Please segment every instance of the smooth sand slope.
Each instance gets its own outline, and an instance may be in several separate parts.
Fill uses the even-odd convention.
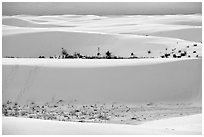
[[[175,48],[178,50],[187,50],[186,47],[190,45],[190,51],[189,56],[193,57],[202,55],[201,51],[202,29],[202,16],[199,14],[193,14],[191,15],[153,15],[155,16],[145,15],[119,16],[72,15],[42,16],[24,16],[20,15],[14,16],[5,16],[2,18],[3,30],[2,46],[3,50],[3,57],[9,56],[20,57],[37,57],[43,55],[47,57],[56,55],[60,55],[61,47],[67,49],[69,54],[73,54],[75,52],[79,52],[84,55],[93,56],[97,55],[97,48],[100,47],[101,54],[104,55],[107,50],[111,51],[113,55],[129,57],[132,52],[137,56],[144,57],[159,57],[165,53],[165,49],[167,48],[171,50]],[[191,48],[193,44],[197,44],[196,50]],[[151,56],[146,52],[151,49]],[[190,55],[195,50],[197,54]]]
[[[151,62],[149,59],[139,60],[70,60],[62,60],[40,59],[3,59],[2,76],[3,77],[2,82],[3,87],[2,92],[4,102],[8,100],[22,102],[32,101],[39,102],[47,102],[53,100],[57,100],[61,99],[70,101],[75,99],[79,102],[83,103],[108,102],[133,103],[146,102],[196,102],[201,103],[201,59],[177,59],[179,60],[171,59],[153,59]]]
[[[158,57],[162,54],[164,54],[166,47],[170,50],[174,48],[181,49],[185,49],[188,44],[191,48],[195,43],[178,39],[168,38],[164,38],[151,36],[127,35],[112,34],[90,33],[89,32],[63,31],[48,29],[50,30],[41,30],[39,31],[22,33],[3,36],[3,57],[7,56],[22,57],[37,57],[43,55],[47,57],[55,55],[61,55],[61,48],[67,49],[68,53],[72,54],[75,52],[79,52],[84,55],[96,56],[98,47],[100,47],[100,51],[103,56],[107,50],[111,51],[113,55],[129,57],[132,52],[134,52],[136,56],[150,56]],[[200,45],[199,43],[197,49],[200,56],[201,54]],[[151,49],[151,55],[146,52]]]
[[[151,35],[166,37],[172,37],[186,40],[193,41],[202,42],[202,28],[191,28],[187,29],[173,30],[162,32],[158,32],[150,34]]]
[[[68,121],[80,121],[85,116],[85,122],[89,121],[93,115],[93,121],[115,123],[121,123],[117,124],[80,123],[38,120],[24,118],[19,118],[3,117],[3,134],[201,134],[201,118],[202,84],[202,59],[193,57],[202,56],[202,47],[201,43],[202,37],[202,14],[193,14],[191,15],[154,15],[110,16],[76,15],[36,16],[21,15],[13,16],[4,16],[2,19],[2,52],[2,57],[22,57],[20,58],[3,58],[2,69],[2,100],[4,104],[4,116],[21,116],[21,109],[16,110],[15,102],[19,102],[18,107],[28,111],[24,117],[30,117],[46,119],[53,114],[52,118],[60,116],[57,120],[67,117],[69,111],[80,111],[75,115],[79,118],[69,116]],[[142,57],[159,57],[167,52],[171,52],[176,48],[176,52],[179,50],[187,52],[188,57],[190,54],[191,59],[184,58],[180,59],[140,59],[106,60],[102,59],[98,60],[66,59],[48,59],[51,55],[61,55],[61,48],[65,48],[69,54],[79,52],[84,55],[96,56],[98,47],[100,47],[100,52],[103,56],[107,50],[111,51],[113,55],[129,57],[132,52],[137,56]],[[104,112],[111,118],[106,121],[100,121],[98,114],[102,115]],[[41,115],[37,113],[46,106],[47,113]],[[183,117],[167,119],[156,121],[152,120],[179,116]],[[146,121],[151,121],[143,124],[139,125],[120,125],[123,124],[137,124]],[[43,108],[32,107],[36,103],[43,105]],[[40,59],[36,58],[43,55],[47,57],[47,59]],[[85,109],[83,104],[93,104]],[[63,99],[61,106],[55,103]],[[60,113],[64,107],[64,114]],[[67,110],[66,105],[72,108]],[[152,54],[147,54],[149,49]],[[193,114],[199,115],[187,116]]]
[[[5,24],[9,26],[21,27],[25,27],[38,28],[43,28],[56,27],[60,27],[59,25],[51,24],[45,24],[47,23],[42,24],[36,23],[29,20],[25,20],[13,17],[9,18],[5,18],[2,20],[2,24]]]
[[[109,124],[86,123],[65,122],[62,122],[56,121],[29,119],[23,118],[7,117],[3,117],[2,121],[3,123],[3,129],[2,131],[3,135],[39,135],[70,135],[74,134],[81,135],[89,135],[94,134],[111,135],[134,134],[147,134],[145,135],[152,134],[164,134],[168,135],[177,134],[185,135],[188,134],[197,135],[201,135],[202,133],[202,128],[200,123],[202,119],[201,113],[196,115],[188,116],[183,117],[173,118],[149,122],[139,125],[131,125]]]
[[[84,15],[67,15],[45,16],[24,16],[20,15],[14,16],[4,16],[2,20],[3,25],[8,26],[13,26],[21,28],[28,28],[26,29],[35,28],[61,28],[66,29],[69,31],[76,31],[97,32],[109,33],[120,34],[124,34],[149,35],[153,34],[157,36],[164,37],[160,34],[156,35],[158,31],[163,33],[174,30],[184,32],[191,30],[189,34],[193,38],[187,39],[190,37],[182,37],[175,32],[168,36],[174,38],[179,38],[190,41],[200,42],[202,37],[200,32],[202,28],[202,14],[194,14],[190,15],[156,15],[152,16],[148,15],[142,15],[120,16],[106,16]],[[4,30],[2,34],[6,33]],[[193,37],[196,35],[198,37]],[[199,35],[195,34],[199,33]]]

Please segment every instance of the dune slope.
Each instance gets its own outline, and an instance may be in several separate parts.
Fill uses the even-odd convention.
[[[70,101],[71,100],[76,100],[82,103],[109,102],[131,103],[144,102],[196,102],[201,103],[201,59],[182,59],[180,60],[166,59],[166,62],[159,59],[154,59],[152,62],[148,60],[76,60],[54,60],[46,61],[50,59],[3,59],[3,80],[2,78],[3,86],[2,93],[4,102],[8,100],[22,102],[33,101],[44,102],[61,99]],[[98,64],[105,64],[103,65],[96,65]],[[16,64],[16,60],[18,60]]]
[[[187,29],[173,30],[168,31],[160,32],[153,33],[149,35],[158,36],[176,38],[182,39],[185,40],[198,42],[202,42],[202,28],[191,28]]]
[[[56,121],[55,121],[31,119],[21,118],[3,117],[2,122],[3,120],[3,129],[2,131],[3,135],[39,135],[95,135],[100,135],[98,134],[107,135],[127,135],[125,134],[134,135],[135,134],[140,135],[138,134],[144,135],[155,134],[153,135],[161,134],[170,135],[177,134],[184,135],[188,134],[194,135],[198,135],[202,134],[202,130],[200,122],[201,122],[201,114],[197,114],[197,115],[174,118],[173,118],[149,122],[139,125],[131,125],[109,124],[87,123],[62,122]]]
[[[19,18],[4,18],[6,19],[2,19],[2,24],[5,25],[9,26],[22,27],[38,28],[44,28],[57,27],[61,27],[58,25],[54,24],[50,24],[42,23],[44,24],[40,23],[42,24],[34,22],[33,22],[30,20],[26,20]]]
[[[2,34],[3,34],[2,42],[3,48],[3,57],[9,56],[20,57],[37,57],[42,55],[47,56],[59,55],[62,47],[67,49],[69,53],[80,52],[81,54],[93,56],[97,54],[97,48],[100,47],[102,56],[107,50],[111,50],[113,55],[129,57],[132,52],[137,56],[147,56],[160,57],[165,51],[165,47],[170,49],[175,48],[179,50],[189,45],[197,44],[199,47],[196,51],[200,57],[201,55],[201,44],[202,36],[201,32],[202,26],[202,16],[199,14],[192,14],[190,15],[156,15],[152,16],[148,15],[115,16],[106,16],[84,15],[66,15],[44,16],[25,16],[21,15],[11,16],[5,16],[2,18],[3,30]],[[150,56],[147,53],[148,49],[152,51]],[[190,56],[195,57],[196,55]]]
[[[129,57],[131,52],[133,52],[137,55],[142,56],[154,56],[158,57],[161,51],[165,51],[165,48],[170,48],[168,49],[175,48],[180,49],[189,45],[194,44],[191,42],[178,39],[167,38],[148,36],[127,35],[95,33],[85,32],[68,31],[44,30],[43,33],[41,29],[40,32],[36,31],[36,32],[25,33],[15,34],[11,34],[3,36],[2,43],[3,57],[7,56],[24,57],[37,57],[41,55],[50,56],[56,55],[60,55],[61,47],[67,49],[68,53],[72,54],[75,52],[79,52],[84,55],[89,55],[91,56],[96,55],[98,46],[100,47],[100,51],[103,56],[108,49],[115,55],[120,56],[125,56]],[[152,51],[151,55],[147,54],[148,49]]]

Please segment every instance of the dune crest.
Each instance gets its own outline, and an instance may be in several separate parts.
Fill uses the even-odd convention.
[[[167,36],[174,38],[183,38],[183,37],[177,35],[177,30],[178,31],[185,32],[192,28],[192,32],[188,34],[193,37],[185,37],[184,36],[184,40],[197,42],[198,39],[193,36],[201,31],[197,29],[202,27],[202,15],[196,14],[191,14],[189,15],[155,15],[151,16],[149,15],[115,16],[106,16],[84,15],[67,15],[45,16],[23,16],[19,15],[13,16],[7,16],[3,17],[2,22],[3,25],[22,28],[23,29],[28,28],[26,29],[35,28],[61,28],[66,29],[69,31],[74,31],[81,30],[89,32],[113,33],[116,34],[127,34],[146,35],[150,35],[153,33],[157,34],[159,32],[166,33],[170,30],[174,30],[176,31]],[[201,35],[197,35],[200,41]],[[158,36],[164,36],[159,34]]]
[[[161,53],[159,52],[164,52],[167,47],[170,51],[173,47],[179,49],[184,48],[188,45],[192,46],[195,42],[191,42],[173,38],[166,38],[151,36],[128,35],[112,34],[107,34],[90,32],[76,31],[55,31],[51,30],[46,30],[34,31],[29,33],[13,34],[3,36],[3,57],[7,56],[24,57],[37,57],[41,55],[47,56],[47,57],[55,55],[60,55],[61,47],[67,49],[68,53],[72,54],[75,52],[79,52],[84,55],[88,55],[92,56],[96,55],[98,46],[101,50],[101,54],[104,55],[107,50],[110,50],[113,54],[113,55],[129,57],[130,53],[134,52],[138,56],[149,56],[159,57]],[[152,54],[150,55],[147,54],[148,49],[152,51]],[[201,47],[199,43],[197,48]]]

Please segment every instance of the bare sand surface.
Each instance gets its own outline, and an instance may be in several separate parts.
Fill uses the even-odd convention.
[[[62,47],[68,50],[69,53],[79,52],[85,55],[96,55],[99,46],[103,55],[108,49],[115,55],[129,57],[132,52],[139,56],[145,56],[160,57],[160,55],[166,52],[165,50],[167,47],[170,51],[175,48],[179,50],[183,49],[189,51],[188,53],[191,57],[195,57],[197,55],[202,56],[201,47],[201,42],[202,36],[201,32],[202,28],[202,16],[199,14],[193,14],[191,15],[153,15],[155,16],[145,15],[119,16],[104,16],[86,15],[82,16],[76,15],[67,15],[45,16],[24,16],[20,15],[12,16],[4,16],[2,20],[3,26],[3,57],[7,56],[24,57],[37,57],[41,55],[50,56],[59,55]],[[147,54],[148,49],[152,51],[151,55]],[[191,54],[194,49],[196,54]],[[192,46],[195,44],[199,45],[196,47]],[[189,45],[189,49],[185,48]]]
[[[156,134],[169,135],[175,135],[173,134],[180,135],[202,135],[202,128],[200,123],[202,119],[201,113],[196,115],[165,119],[151,122],[147,122],[143,124],[139,125],[130,125],[112,124],[84,123],[68,122],[54,121],[46,120],[30,119],[26,118],[6,117],[2,118],[3,125],[3,129],[2,131],[3,135],[32,135],[30,134],[37,135],[92,135],[128,135],[147,135],[151,134],[158,135]]]
[[[11,34],[3,36],[3,57],[9,56],[20,57],[37,57],[43,55],[47,57],[56,55],[60,55],[62,47],[66,49],[69,54],[73,54],[74,52],[78,52],[84,55],[89,55],[91,56],[96,55],[98,47],[100,47],[100,51],[103,56],[107,50],[111,51],[113,55],[129,57],[131,52],[135,53],[136,56],[159,57],[166,52],[166,47],[170,53],[172,49],[181,50],[186,50],[193,49],[197,52],[193,57],[197,55],[202,56],[201,47],[201,43],[192,42],[184,40],[173,38],[162,37],[137,35],[117,34],[106,34],[93,32],[75,31],[70,31],[55,29],[48,29],[32,30],[31,28],[30,32],[25,31],[25,33]],[[148,49],[152,52],[149,56]],[[10,30],[11,33],[16,31]],[[195,48],[194,44],[198,45]],[[189,55],[193,52],[188,52]],[[189,49],[186,47],[189,46]]]
[[[7,100],[21,102],[28,102],[32,101],[37,102],[43,101],[44,102],[48,102],[52,100],[77,100],[82,103],[96,103],[97,101],[103,103],[113,102],[126,103],[151,102],[156,102],[154,101],[163,102],[201,102],[201,81],[202,77],[201,72],[201,59],[142,59],[126,60],[122,59],[100,60],[89,60],[77,59],[73,60],[61,59],[28,59],[18,58],[16,59],[3,59],[2,74],[2,82],[3,87],[2,92],[3,98],[3,102],[6,102]]]
[[[69,15],[43,16],[30,16],[26,15],[6,16],[2,17],[2,53],[3,57],[22,57],[20,58],[3,58],[2,69],[3,134],[201,134],[202,92],[202,33],[202,15],[198,14],[190,15],[143,15],[121,16]],[[129,57],[132,52],[137,56],[146,57],[153,57],[158,59],[105,60],[55,59],[37,59],[36,57],[43,55],[47,57],[55,55],[60,55],[62,46],[71,54],[75,52],[79,52],[84,55],[91,55],[96,56],[98,46],[103,55],[108,49],[115,55]],[[183,58],[179,59],[161,59],[160,57],[165,53],[172,53],[172,51],[176,52],[186,51],[187,55]],[[150,50],[151,54],[146,53]]]
[[[10,117],[19,117],[58,121],[88,123],[97,123],[135,125],[139,125],[145,122],[175,117],[180,117],[202,113],[201,96],[202,92],[201,87],[201,59],[157,59],[123,60],[83,60],[77,59],[73,60],[57,59],[30,59],[17,58],[13,59],[3,59],[3,87],[2,91],[3,99],[3,116]],[[179,129],[179,131],[175,130],[174,126],[167,127],[160,132],[161,126],[158,132],[148,128],[147,132],[139,129],[135,131],[131,129],[126,132],[127,130],[119,131],[118,134],[161,134],[161,132],[164,134],[200,134],[199,126],[201,121],[196,120],[195,124],[199,127],[194,130],[184,131]],[[81,131],[77,132],[73,131],[60,133],[57,129],[53,132],[49,133],[39,130],[39,132],[30,130],[23,133],[14,131],[17,129],[8,128],[7,124],[12,123],[13,119],[5,118],[6,122],[2,126],[7,128],[3,132],[6,134],[52,134],[93,134],[101,133],[103,129],[99,129],[100,132],[88,131],[85,133]],[[116,132],[111,132],[107,131],[102,134],[117,134]]]

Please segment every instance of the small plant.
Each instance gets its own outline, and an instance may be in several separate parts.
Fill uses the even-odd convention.
[[[16,102],[13,104],[16,106],[19,104]]]
[[[99,115],[98,118],[102,120],[109,120],[109,118],[105,115]]]
[[[62,52],[61,52],[64,57],[65,55],[66,57],[67,53],[66,49],[62,48]]]
[[[31,105],[34,105],[36,103],[32,102],[31,101]]]
[[[59,100],[57,103],[63,102],[63,100]]]
[[[8,104],[12,103],[12,102],[8,100],[7,103]]]
[[[132,116],[131,120],[137,120],[137,118],[133,117]]]
[[[109,51],[108,51],[105,53],[106,57],[106,58],[110,59],[112,55],[113,54]]]
[[[148,54],[151,54],[151,51],[149,49]]]
[[[150,102],[145,105],[150,106],[151,106],[155,103],[152,102]]]
[[[77,122],[86,122],[84,120],[80,120]]]

